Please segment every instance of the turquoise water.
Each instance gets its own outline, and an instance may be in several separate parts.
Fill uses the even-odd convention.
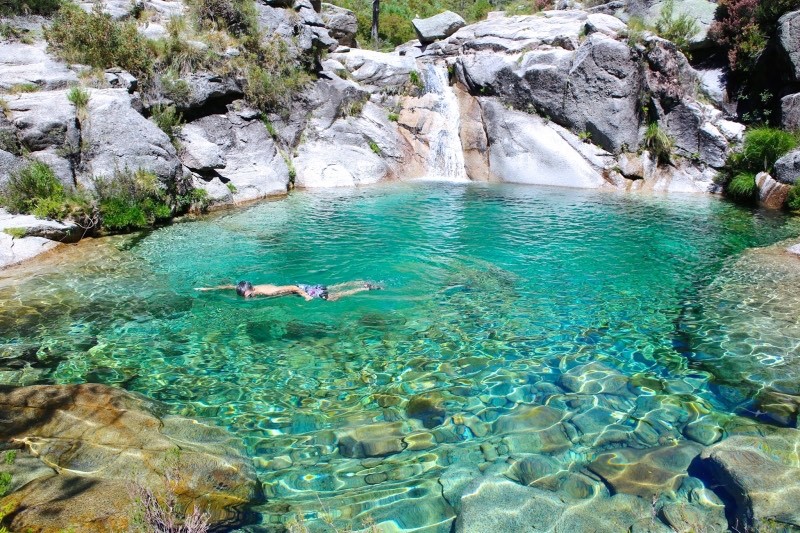
[[[518,458],[533,453],[551,456],[564,472],[578,472],[600,452],[624,447],[651,448],[684,441],[689,436],[723,430],[750,414],[758,371],[748,385],[721,378],[707,361],[726,334],[718,309],[718,278],[748,247],[765,246],[800,233],[800,224],[779,214],[748,211],[710,197],[667,197],[528,187],[433,184],[405,184],[362,189],[297,192],[288,198],[189,223],[176,224],[139,237],[117,237],[83,245],[64,257],[61,267],[35,270],[14,286],[6,278],[0,286],[0,382],[21,384],[99,382],[119,385],[163,401],[173,413],[212,419],[244,440],[255,461],[269,501],[255,509],[260,527],[301,519],[313,530],[375,522],[387,530],[448,531],[455,513],[438,480],[454,465],[499,472]],[[232,283],[241,278],[257,283],[334,283],[362,279],[380,281],[386,288],[331,302],[287,298],[242,300],[229,292],[197,293],[193,287]],[[563,434],[545,433],[525,418],[530,406],[546,405],[560,413]],[[737,336],[723,350],[753,350],[753,344]]]

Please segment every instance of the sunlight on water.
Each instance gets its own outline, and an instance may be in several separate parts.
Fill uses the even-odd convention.
[[[268,502],[257,509],[263,524],[280,524],[299,514],[313,530],[329,521],[348,528],[370,519],[388,530],[449,531],[455,509],[442,493],[441,475],[455,465],[485,469],[512,462],[521,454],[547,454],[563,472],[575,472],[605,450],[624,447],[646,449],[684,441],[688,426],[719,423],[747,410],[754,391],[747,385],[737,395],[713,385],[715,366],[695,363],[719,341],[728,352],[752,350],[752,342],[740,341],[742,327],[728,337],[720,314],[692,312],[726,286],[713,280],[748,247],[763,246],[800,233],[798,223],[779,215],[750,212],[709,197],[664,197],[511,186],[408,184],[361,189],[293,193],[289,198],[156,231],[142,238],[118,237],[87,243],[57,257],[60,267],[33,267],[21,283],[0,282],[0,381],[15,384],[101,382],[115,384],[162,401],[175,413],[211,419],[244,439],[265,484]],[[233,283],[241,278],[257,283],[334,283],[359,279],[377,281],[386,287],[333,302],[295,298],[242,300],[232,292],[198,293],[192,287]],[[559,489],[585,493],[572,478]]]

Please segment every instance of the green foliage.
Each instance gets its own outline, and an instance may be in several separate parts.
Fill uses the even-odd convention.
[[[245,97],[253,105],[264,112],[288,109],[292,96],[303,89],[313,78],[291,56],[285,42],[280,37],[274,37],[261,45],[253,57],[245,72]]]
[[[15,155],[21,155],[22,149],[20,142],[13,131],[5,130],[0,130],[0,150],[6,151]]]
[[[188,83],[177,75],[174,71],[170,70],[161,75],[159,79],[161,86],[161,93],[166,97],[179,104],[184,104],[188,103],[191,97],[191,89]]]
[[[21,170],[11,175],[0,197],[0,202],[12,213],[32,213],[38,203],[50,199],[65,199],[65,192],[63,186],[58,180],[50,167],[40,161],[33,161]]]
[[[418,71],[412,70],[409,74],[409,83],[415,87],[421,90],[424,88],[424,83],[423,85],[422,79]]]
[[[29,15],[50,15],[59,8],[61,4],[61,0],[13,0],[9,1],[0,2],[0,16]]]
[[[743,172],[734,176],[727,185],[725,190],[728,195],[735,200],[748,203],[754,201],[758,196],[758,188],[755,179],[755,174],[747,172]]]
[[[67,98],[76,108],[76,110],[81,111],[85,110],[86,106],[87,106],[90,99],[90,95],[87,90],[77,86],[71,88],[67,94]]]
[[[686,51],[690,41],[700,30],[699,25],[695,19],[687,13],[683,13],[678,16],[674,15],[674,0],[667,0],[662,7],[659,18],[656,22],[655,27],[655,32],[660,36],[672,42],[682,50]]]
[[[87,13],[75,4],[65,2],[57,13],[50,28],[45,35],[53,51],[67,62],[87,64],[93,67],[102,68],[119,67],[128,71],[142,81],[149,79],[152,69],[152,55],[145,39],[138,33],[135,21],[116,22],[109,15],[102,12],[101,3],[96,4],[92,13]]]
[[[771,172],[775,161],[798,145],[798,135],[778,129],[763,127],[748,130],[741,150],[733,154],[729,157],[727,166],[731,174],[737,174],[743,172],[757,173],[762,171]]]
[[[0,497],[5,495],[8,491],[11,485],[12,477],[10,473],[6,472],[0,472]]]
[[[193,14],[199,22],[202,28],[209,29],[224,29],[237,36],[252,35],[257,31],[257,12],[253,0],[191,0],[189,4]]]
[[[800,211],[800,184],[795,183],[790,189],[787,196],[786,201],[786,208],[790,210],[795,212]]]
[[[648,31],[648,27],[643,18],[636,16],[631,16],[628,21],[626,33],[627,33],[627,42],[629,47],[634,48],[643,41],[645,31]]]
[[[276,129],[272,123],[266,115],[262,115],[262,121],[267,131],[272,139],[274,140],[278,137]]]
[[[578,139],[585,143],[590,143],[592,135],[591,132],[587,131],[582,131],[578,133]]]
[[[229,180],[226,184],[227,187],[231,194],[235,194],[237,193],[237,189],[235,185],[230,181]]]
[[[159,104],[151,108],[151,116],[158,127],[167,134],[173,144],[177,143],[177,135],[179,134],[183,121],[182,114],[178,112],[174,105],[166,106]]]
[[[399,119],[399,114],[397,113],[391,112],[393,113],[389,113],[388,118],[389,121],[393,122],[397,122]]]
[[[652,156],[654,156],[659,164],[666,164],[670,163],[673,146],[673,140],[661,129],[657,123],[651,123],[646,130],[644,138],[644,147],[651,152]]]
[[[103,227],[112,231],[119,231],[141,229],[153,224],[158,221],[170,218],[172,214],[165,191],[159,187],[158,180],[154,174],[143,170],[131,171],[127,169],[123,171],[118,171],[112,178],[100,179],[95,179],[95,188],[98,198],[98,205]]]
[[[17,456],[17,451],[15,450],[10,450],[6,452],[4,459],[5,464],[9,466],[14,464],[16,460]]]
[[[370,148],[375,154],[379,155],[383,152],[379,146],[376,142],[369,138],[368,143]]]
[[[27,234],[27,229],[20,227],[12,227],[10,228],[6,228],[2,231],[9,235],[14,239],[24,238]]]

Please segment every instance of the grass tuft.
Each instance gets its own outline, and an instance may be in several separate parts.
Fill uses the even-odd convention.
[[[644,146],[656,159],[659,164],[669,164],[671,160],[671,156],[673,147],[673,140],[659,127],[658,123],[651,123],[646,130],[644,138]]]

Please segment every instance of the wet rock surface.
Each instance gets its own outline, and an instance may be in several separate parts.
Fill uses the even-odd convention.
[[[19,449],[19,461],[10,465],[11,479],[28,481],[0,500],[0,505],[11,509],[6,520],[13,530],[58,530],[73,528],[82,531],[107,531],[127,528],[134,513],[131,486],[138,484],[150,488],[160,495],[165,489],[174,492],[182,509],[196,505],[209,513],[213,523],[230,525],[241,521],[243,508],[259,498],[260,488],[251,462],[243,453],[240,443],[220,429],[193,420],[162,415],[158,404],[121,390],[100,385],[42,386],[1,389],[0,396],[4,421],[0,436]]]

